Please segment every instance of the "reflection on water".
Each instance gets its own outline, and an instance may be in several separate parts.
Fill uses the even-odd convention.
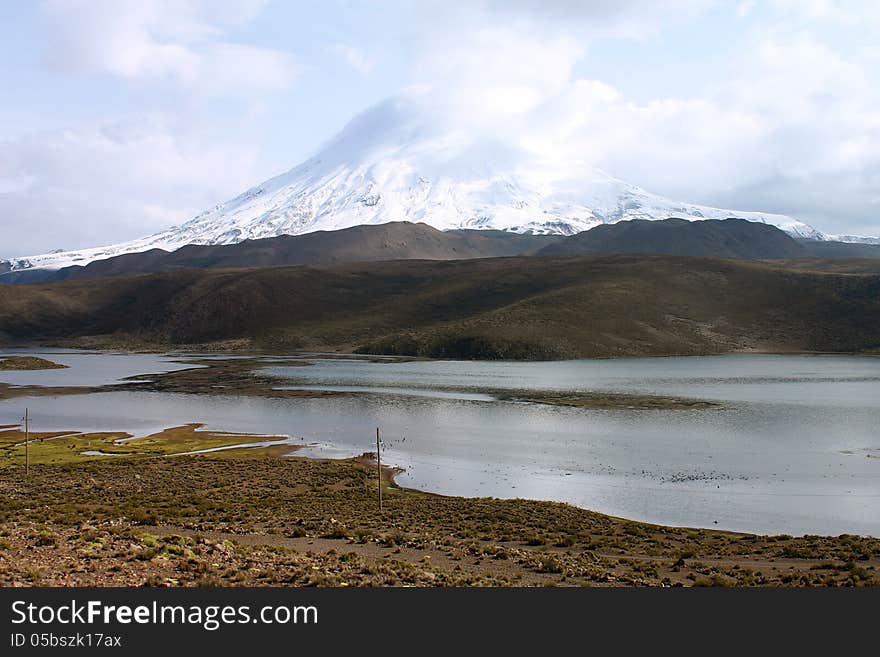
[[[880,357],[773,355],[726,355],[697,357],[639,358],[535,362],[427,361],[377,363],[342,360],[321,361],[320,367],[298,368],[279,366],[262,370],[292,385],[333,387],[337,385],[375,387],[389,386],[444,390],[469,390],[605,391],[622,393],[675,395],[729,401],[779,401],[808,405],[825,402],[830,394],[835,405],[876,405],[880,381]]]
[[[473,392],[465,390],[445,390],[433,388],[426,388],[422,389],[413,387],[379,386],[358,385],[354,386],[342,385],[309,385],[283,386],[277,386],[273,388],[278,390],[293,389],[298,390],[305,389],[317,391],[355,392],[360,393],[373,393],[385,395],[397,395],[427,397],[442,399],[455,399],[469,401],[492,401],[496,399],[493,395],[486,393]]]
[[[880,359],[864,357],[734,356],[536,363],[425,362],[389,363],[318,360],[309,368],[271,368],[281,386],[316,386],[374,391],[353,397],[296,398],[278,399],[125,392],[28,399],[36,429],[126,430],[138,436],[188,422],[204,422],[211,430],[288,435],[294,444],[317,444],[299,453],[321,456],[342,456],[374,450],[375,427],[381,427],[386,449],[382,461],[407,468],[399,483],[448,494],[554,499],[620,516],[660,523],[764,532],[880,534]],[[729,402],[724,408],[678,411],[600,410],[493,401],[479,389],[599,390],[709,397]],[[15,422],[25,399],[0,401],[0,423]],[[421,395],[397,394],[416,388]]]

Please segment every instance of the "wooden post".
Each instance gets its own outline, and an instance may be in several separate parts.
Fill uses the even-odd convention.
[[[29,473],[29,412],[27,407],[24,420],[25,418],[25,455],[26,477],[28,477]]]
[[[378,487],[378,501],[379,511],[382,511],[382,495],[381,472],[380,438],[379,429],[377,426],[376,433],[377,457],[377,465]]]

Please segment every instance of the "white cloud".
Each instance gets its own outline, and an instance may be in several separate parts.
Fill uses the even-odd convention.
[[[425,44],[414,64],[414,75],[424,86],[434,88],[431,110],[438,118],[458,127],[465,125],[499,133],[513,129],[511,122],[532,111],[545,100],[562,92],[570,83],[574,65],[584,52],[584,45],[567,36],[532,33],[515,26],[498,25],[459,30],[452,33],[442,31],[424,38]]]
[[[835,0],[770,0],[770,4],[777,10],[785,13],[789,16],[795,16],[807,21],[826,20],[832,19],[839,20],[846,16],[846,11],[842,3]]]
[[[371,57],[367,56],[361,49],[346,43],[336,43],[329,49],[334,53],[341,57],[351,66],[364,76],[370,74],[375,66],[375,60]]]
[[[191,114],[186,101],[177,113],[134,115],[56,130],[11,136],[0,147],[0,210],[7,238],[4,256],[114,242],[158,231],[183,221],[270,173],[260,153],[239,136]],[[291,85],[298,68],[289,53],[227,39],[228,31],[253,19],[262,10],[265,0],[49,0],[41,6],[50,34],[46,56],[53,67],[71,73],[104,73],[139,84],[145,82],[170,81],[195,98],[236,96],[244,101],[244,119],[256,120],[265,110],[265,95]]]
[[[6,257],[61,248],[95,246],[149,234],[181,221],[222,200],[268,173],[260,167],[258,154],[254,149],[202,137],[159,117],[150,116],[113,123],[32,135],[0,145],[0,210],[6,234],[15,235],[16,253],[2,253]]]
[[[192,82],[197,91],[208,94],[219,94],[233,90],[237,93],[256,91],[270,91],[284,89],[292,82],[298,69],[289,55],[278,51],[246,45],[227,43],[215,43],[205,48],[201,60],[199,69]]]
[[[620,37],[634,39],[643,39],[657,34],[667,25],[700,15],[710,8],[719,4],[718,0],[593,0],[586,2],[579,0],[484,0],[475,4],[483,7],[493,16],[508,17],[534,27],[537,23],[558,31],[562,25],[592,37]]]
[[[877,232],[880,214],[880,54],[871,28],[880,26],[880,3],[824,0],[721,3],[710,0],[659,1],[489,0],[452,4],[426,1],[413,10],[413,21],[387,24],[387,36],[332,29],[333,39],[319,51],[340,57],[379,89],[390,84],[381,75],[390,53],[408,53],[412,83],[431,90],[429,108],[437,121],[507,139],[547,159],[579,160],[654,191],[684,200],[794,214],[829,232]],[[227,134],[218,141],[193,135],[178,122],[130,120],[11,140],[0,151],[0,214],[15,226],[48,225],[59,246],[80,246],[137,237],[182,220],[264,178],[259,153]],[[237,41],[232,34],[263,10],[263,0],[127,0],[50,0],[43,8],[52,28],[48,55],[55,66],[71,70],[103,73],[134,82],[170,80],[196,97],[238,94],[247,100],[244,120],[252,124],[272,120],[268,94],[291,85],[298,66],[287,52]],[[680,44],[662,42],[663,30],[716,11],[734,18],[738,41],[719,43],[719,75],[710,83],[694,84],[687,93],[669,93],[638,101],[612,85],[601,69],[582,74],[597,40],[610,39],[631,49],[627,65],[638,66],[639,48],[659,43],[673,50]],[[16,248],[14,255],[45,248],[45,236],[35,236],[33,248]],[[309,130],[307,113],[295,129]],[[382,52],[381,68],[370,54]]]
[[[452,123],[504,135],[542,157],[581,161],[653,191],[689,201],[729,204],[735,209],[778,211],[797,215],[832,233],[843,220],[853,231],[860,224],[873,231],[878,224],[877,177],[866,172],[880,171],[880,50],[869,40],[833,41],[818,28],[827,20],[851,27],[854,6],[828,2],[777,4],[773,20],[750,18],[742,39],[725,60],[726,71],[713,82],[693,88],[691,96],[671,95],[638,102],[600,79],[578,79],[576,64],[590,58],[590,45],[601,25],[619,34],[618,22],[646,7],[643,3],[589,3],[580,16],[589,27],[578,33],[577,11],[564,1],[556,3],[504,3],[493,19],[483,19],[481,26],[451,32],[442,26],[426,40],[425,53],[416,64],[417,78],[434,85],[435,95],[429,105]],[[672,17],[640,16],[630,35],[646,34]],[[512,13],[516,16],[542,14],[542,23],[497,20]],[[707,3],[675,3],[684,12],[696,11]],[[789,195],[766,192],[774,183]],[[553,16],[565,17],[553,28]]]
[[[744,19],[755,10],[757,4],[756,0],[741,0],[737,3],[736,10],[736,14],[739,19]]]
[[[62,70],[107,73],[130,79],[149,78],[172,79],[182,86],[202,94],[220,94],[256,90],[270,91],[288,86],[296,76],[297,67],[292,56],[280,50],[226,41],[223,34],[227,28],[250,21],[262,7],[263,1],[247,0],[227,0],[211,2],[204,0],[49,0],[42,6],[53,35],[47,53],[48,62]]]

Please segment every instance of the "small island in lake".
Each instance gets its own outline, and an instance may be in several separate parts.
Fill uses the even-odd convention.
[[[27,356],[9,356],[11,357],[0,358],[0,371],[48,370],[49,369],[64,369],[69,366],[50,361],[39,357]]]

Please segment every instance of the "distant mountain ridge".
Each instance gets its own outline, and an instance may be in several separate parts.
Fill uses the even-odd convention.
[[[85,266],[71,266],[59,270],[33,269],[0,273],[0,283],[29,283],[170,272],[186,269],[263,267],[286,265],[321,265],[398,260],[454,260],[514,256],[534,256],[547,257],[622,253],[766,260],[814,257],[837,258],[880,258],[880,246],[799,239],[794,239],[774,226],[737,219],[690,221],[679,219],[655,220],[632,220],[602,225],[571,236],[535,235],[487,230],[460,230],[440,231],[428,225],[399,222],[246,241],[230,245],[207,246],[191,245],[169,252],[158,249],[95,261]]]
[[[287,265],[309,265],[417,259],[432,260],[451,260],[520,255],[531,253],[555,241],[559,237],[511,233],[503,231],[440,231],[428,225],[394,222],[372,226],[358,226],[336,231],[319,231],[296,236],[282,236],[215,246],[189,245],[172,252],[156,249],[95,261],[85,266],[71,266],[59,270],[31,269],[0,274],[0,282],[19,283],[52,281],[166,272],[192,268],[233,268]]]
[[[0,264],[8,270],[57,269],[121,255],[160,249],[171,252],[188,245],[225,245],[250,240],[404,221],[426,223],[440,230],[466,229],[507,231],[516,233],[572,235],[602,224],[634,219],[721,219],[735,217],[776,226],[796,237],[822,239],[820,232],[793,217],[769,213],[720,209],[668,199],[616,178],[581,161],[549,159],[528,149],[513,138],[488,137],[438,123],[414,95],[403,95],[384,101],[355,117],[315,155],[290,170],[200,214],[188,222],[144,238],[114,245],[15,258]]]

